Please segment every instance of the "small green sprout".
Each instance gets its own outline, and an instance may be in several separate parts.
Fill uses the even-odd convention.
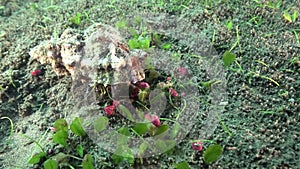
[[[82,15],[83,17],[82,13],[79,13],[78,11],[77,15],[74,16],[70,18],[71,23],[72,23],[78,26],[81,24],[82,20]]]
[[[56,132],[53,137],[53,141],[56,143],[63,145],[63,146],[67,146],[68,132],[68,125],[66,120],[64,119],[60,119],[56,120],[54,124],[54,129],[55,127]]]
[[[122,21],[118,21],[116,24],[116,27],[119,29],[126,29],[128,26],[128,22],[125,20],[120,20]]]
[[[149,49],[151,40],[150,39],[149,37],[145,37],[141,36],[137,38],[130,39],[128,43],[130,48],[133,49]]]
[[[233,28],[233,23],[230,19],[227,23],[227,28],[230,30],[234,29]]]
[[[286,11],[284,12],[283,16],[285,19],[286,20],[290,23],[295,22],[297,20],[299,13],[296,9],[293,13],[293,15],[290,15],[290,13]]]
[[[255,16],[253,17],[249,20],[246,22],[251,25],[253,22],[255,25],[256,26],[260,26],[263,22],[263,18],[260,16]]]
[[[299,35],[296,30],[293,30],[293,32],[298,43],[300,44],[300,40]]]
[[[38,145],[42,151],[42,152],[36,154],[31,157],[29,161],[29,164],[37,164],[43,162],[43,165],[45,169],[56,169],[63,166],[66,166],[72,169],[76,169],[69,163],[69,158],[72,158],[77,160],[82,161],[81,167],[82,165],[84,169],[92,169],[94,168],[93,164],[92,157],[89,153],[84,156],[84,149],[82,145],[78,145],[77,148],[77,153],[78,153],[80,157],[78,157],[60,152],[57,154],[53,155],[50,151],[46,152],[44,148],[36,141],[29,137],[25,135],[23,136],[29,139]],[[76,117],[72,122],[70,126],[68,126],[68,124],[66,120],[62,118],[55,121],[54,126],[49,128],[54,132],[53,139],[54,142],[62,145],[68,149],[70,148],[67,143],[68,138],[69,134],[68,135],[69,129],[75,134],[79,136],[86,136],[86,133],[82,127],[83,119]]]

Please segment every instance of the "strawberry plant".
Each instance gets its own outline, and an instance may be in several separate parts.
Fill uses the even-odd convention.
[[[35,154],[30,158],[29,163],[32,164],[43,164],[43,165],[45,169],[56,169],[60,167],[58,166],[67,166],[71,168],[74,168],[70,161],[71,161],[70,158],[74,159],[78,161],[82,161],[81,165],[85,169],[93,169],[93,162],[92,157],[89,153],[84,155],[84,147],[81,145],[77,145],[77,153],[80,157],[75,156],[67,153],[60,152],[56,154],[55,155],[54,150],[50,149],[47,153],[44,149],[38,142],[34,141],[37,145],[41,148],[42,152]],[[70,139],[70,131],[79,137],[84,137],[86,136],[86,132],[84,130],[82,126],[83,122],[82,118],[77,117],[73,120],[71,124],[69,126],[66,120],[62,118],[55,121],[54,126],[54,127],[49,128],[54,132],[53,137],[53,142],[61,145],[65,148],[67,152],[70,152],[73,145],[69,145]],[[78,165],[78,162],[75,164]]]

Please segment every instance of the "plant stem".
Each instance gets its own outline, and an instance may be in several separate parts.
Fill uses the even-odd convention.
[[[295,31],[297,30],[293,30],[293,32],[295,36],[298,43],[300,44],[300,39],[297,32]]]
[[[142,142],[148,143],[146,144],[151,145],[141,136],[132,128],[129,129],[134,133],[142,140],[144,141]],[[149,148],[152,150],[154,149],[150,146]]]
[[[83,159],[69,154],[65,155],[67,156],[78,160],[83,161]]]
[[[24,134],[22,134],[22,136],[28,139],[36,144],[42,151],[43,152],[47,153],[46,152],[45,149],[40,145],[42,144],[38,144],[40,143],[36,141],[30,137]]]
[[[12,118],[6,117],[2,117],[0,118],[1,120],[4,119],[8,119],[10,122],[11,128],[9,137],[7,143],[8,145],[10,143],[11,139],[14,129],[14,125],[12,120],[10,119]]]
[[[175,123],[176,123],[178,122],[167,118],[160,118],[161,120],[168,121]]]
[[[223,129],[228,133],[231,138],[232,134],[228,128],[219,115],[218,113],[217,116],[222,125]]]
[[[171,105],[178,111],[180,111],[178,107],[173,104],[175,103],[173,103],[171,94],[169,94],[169,100]]]
[[[148,111],[150,111],[145,105],[138,101],[137,102],[138,104],[143,107]]]
[[[183,98],[184,106],[181,111],[177,114],[176,119],[177,121],[178,119],[184,110],[185,110],[186,106],[186,100],[184,99]]]
[[[196,142],[201,142],[199,141],[204,142],[214,143],[216,142],[212,140],[208,140],[205,139],[201,140],[192,140],[190,141],[191,143]]]
[[[13,71],[14,70],[10,69],[10,76],[9,74],[10,78],[9,76],[10,82],[13,86],[15,89],[16,87],[16,86],[14,82],[12,77],[13,75]]]
[[[278,86],[280,86],[279,83],[274,80],[273,79],[266,76],[261,76],[261,78],[263,78],[273,82],[274,83]]]
[[[241,52],[240,39],[238,26],[236,26],[236,32],[237,40],[236,41],[230,49],[229,52],[231,52],[238,44],[239,46],[240,51],[238,52]]]

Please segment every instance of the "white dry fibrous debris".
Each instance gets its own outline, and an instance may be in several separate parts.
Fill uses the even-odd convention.
[[[29,53],[32,59],[39,61],[42,64],[46,64],[51,65],[58,76],[61,76],[70,74],[73,80],[84,79],[91,79],[95,83],[101,83],[105,85],[111,84],[111,76],[113,76],[115,82],[126,81],[130,81],[134,83],[143,80],[145,76],[144,71],[144,67],[147,53],[141,50],[129,50],[129,47],[116,29],[110,26],[102,24],[94,24],[88,28],[82,33],[73,29],[66,29],[58,39],[52,39],[41,43],[32,49]]]

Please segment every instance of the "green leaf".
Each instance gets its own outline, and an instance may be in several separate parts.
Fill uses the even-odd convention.
[[[133,130],[141,136],[142,135],[147,132],[148,128],[148,127],[147,123],[138,123],[134,126]]]
[[[128,43],[130,48],[133,49],[139,49],[140,47],[140,43],[135,39],[130,39]]]
[[[150,38],[140,36],[139,38],[138,36],[138,40],[136,36],[135,38],[129,40],[128,43],[130,48],[133,49],[149,49],[151,40],[150,39]]]
[[[206,163],[210,163],[214,162],[218,160],[222,154],[223,150],[222,146],[218,144],[216,144],[209,146],[205,151],[203,157],[204,155],[204,160]]]
[[[138,31],[136,29],[129,27],[129,31],[130,35],[132,35],[133,36],[136,41],[139,36]]]
[[[145,102],[149,93],[147,91],[143,90],[144,91],[140,90],[138,94],[138,97],[141,102]]]
[[[157,128],[157,130],[154,135],[155,136],[157,137],[155,138],[162,138],[166,135],[168,130],[169,130],[169,125],[165,124],[161,125],[161,126]]]
[[[227,23],[227,28],[230,30],[234,29],[233,28],[233,23],[234,22],[230,21]]]
[[[93,160],[92,155],[88,154],[87,153],[84,157],[83,164],[83,169],[94,169]]]
[[[293,20],[294,23],[297,19],[299,14],[299,12],[298,11],[294,11],[292,20]]]
[[[140,45],[139,45],[141,49],[149,49],[150,45],[150,38],[143,38],[139,41]]]
[[[172,44],[171,43],[167,43],[163,45],[163,49],[167,50],[171,48]]]
[[[176,145],[176,141],[174,140],[165,140],[166,145],[167,143],[168,150],[169,150],[175,147]]]
[[[143,20],[141,16],[136,16],[134,19],[134,23],[137,25],[143,24],[142,23]]]
[[[127,136],[130,136],[130,131],[128,127],[121,127],[121,128],[117,130],[120,134]]]
[[[48,160],[44,162],[44,169],[58,169],[58,162],[56,160],[48,159]]]
[[[138,114],[139,119],[143,120],[145,117],[145,113],[141,110],[136,110],[137,116]]]
[[[55,128],[57,132],[61,130],[68,131],[68,125],[66,120],[62,118],[63,119],[60,119],[56,120],[54,124],[54,128]]]
[[[175,165],[177,169],[190,169],[190,167],[188,163],[188,162],[185,161],[177,164],[175,164]]]
[[[131,112],[123,105],[120,104],[118,107],[121,111],[121,113],[125,115],[126,118],[132,121],[134,121],[134,119]]]
[[[82,156],[83,158],[83,154],[84,152],[83,153],[84,150],[84,149],[82,145],[78,145],[77,148],[77,152],[81,158]]]
[[[151,81],[152,81],[160,76],[160,73],[154,69],[156,68],[154,66],[153,69],[148,70],[150,71],[149,74],[148,80]]]
[[[63,145],[63,146],[67,146],[68,132],[63,130],[59,130],[61,131],[56,132],[53,137],[53,141],[56,143]]]
[[[166,97],[165,99],[165,92],[161,92],[159,93],[154,90],[154,91],[151,92],[152,95],[152,93],[157,94],[158,95],[154,95],[154,97],[151,95],[150,96],[150,105],[156,105],[160,104],[160,103],[165,101]]]
[[[131,149],[129,147],[125,146],[121,146],[119,147],[118,147],[112,156],[113,161],[117,164],[121,164],[119,163],[126,161],[130,163],[131,164],[135,163],[134,162],[134,158],[135,159]]]
[[[162,35],[156,33],[156,34],[151,33],[153,34],[151,34],[152,40],[156,45],[161,46],[162,43],[161,38]]]
[[[121,156],[114,154],[113,154],[111,158],[113,159],[114,163],[119,164],[124,161],[124,158]]]
[[[69,165],[70,169],[75,169],[73,166]]]
[[[181,127],[179,123],[175,123],[172,129],[170,134],[170,138],[173,139],[177,136],[181,128]]]
[[[145,152],[147,150],[148,146],[147,142],[144,142],[140,145],[139,150],[139,155],[142,156]]]
[[[236,55],[228,51],[226,51],[223,57],[223,61],[226,67],[230,66],[235,60],[236,59]]]
[[[165,153],[169,155],[173,154],[174,150],[175,150],[176,142],[175,140],[165,140],[160,139],[156,140],[156,148],[163,153]]]
[[[69,155],[65,154],[61,152],[59,152],[59,153],[51,157],[51,158],[59,163],[68,163],[69,161]]]
[[[291,16],[288,12],[284,12],[283,17],[284,15],[284,17],[288,22],[292,22],[292,20]]]
[[[203,86],[209,90],[211,89],[212,85],[217,84],[223,82],[220,80],[209,80],[211,81],[201,82],[200,82],[202,86]]]
[[[167,151],[167,146],[165,142],[166,141],[161,140],[157,140],[156,145],[156,146],[158,149],[159,150],[163,152]]]
[[[119,29],[123,29],[127,27],[128,27],[128,22],[125,20],[120,20],[122,21],[118,21],[116,24],[116,27]]]
[[[146,69],[149,69],[154,70],[155,68],[156,67],[152,64],[151,60],[151,58],[149,55],[147,58],[146,56],[145,65],[146,65]]]
[[[76,117],[73,121],[70,126],[71,131],[77,135],[80,136],[85,136],[86,134],[86,133],[83,128],[82,126],[83,120],[82,118]]]
[[[117,135],[117,145],[126,145],[130,139],[130,132],[128,128],[127,127],[123,127],[117,130],[120,134]]]
[[[276,7],[277,9],[280,8],[281,4],[282,6],[282,1],[278,1],[276,4]]]
[[[109,124],[109,120],[108,118],[103,116],[104,117],[101,117],[96,120],[95,120],[94,124],[94,128],[99,132],[103,131],[108,125]]]
[[[127,145],[129,140],[130,140],[130,137],[129,136],[125,136],[125,135],[120,134],[118,135],[117,136],[117,144],[118,146]]]
[[[211,84],[212,86],[213,81],[209,80],[211,81],[200,82],[201,84],[201,85],[210,90],[211,88]]]
[[[80,25],[81,21],[82,13],[77,13],[77,15],[70,18],[70,20],[73,24]]]
[[[46,152],[43,152],[33,155],[29,161],[29,164],[35,164],[39,163],[42,158],[46,157],[47,153],[46,155]]]

